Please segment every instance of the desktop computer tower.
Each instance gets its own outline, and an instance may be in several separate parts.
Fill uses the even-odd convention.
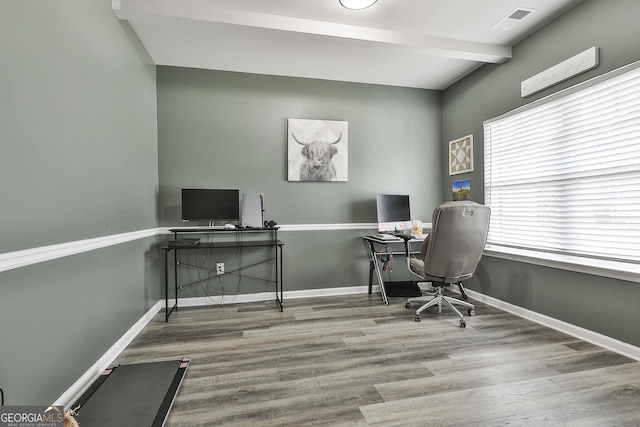
[[[248,227],[259,228],[263,227],[264,220],[263,216],[264,210],[264,193],[250,192],[252,193],[243,193],[241,201],[241,226]]]

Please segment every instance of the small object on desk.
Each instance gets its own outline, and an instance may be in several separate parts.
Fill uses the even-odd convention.
[[[225,224],[224,228],[227,229],[234,229],[237,227],[234,224],[228,223],[226,224]]]
[[[423,232],[422,222],[419,220],[413,220],[412,223],[411,234],[414,235],[421,235]]]

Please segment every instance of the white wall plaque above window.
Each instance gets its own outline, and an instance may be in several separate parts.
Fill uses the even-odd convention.
[[[570,78],[594,68],[598,66],[599,62],[599,51],[597,47],[592,47],[564,61],[521,82],[521,97],[526,97]]]

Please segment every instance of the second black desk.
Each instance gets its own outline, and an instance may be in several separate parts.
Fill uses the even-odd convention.
[[[282,313],[283,309],[283,242],[277,239],[277,228],[253,229],[184,228],[168,230],[174,235],[174,239],[178,240],[181,234],[186,234],[190,236],[201,234],[210,236],[235,233],[236,237],[251,233],[268,233],[272,239],[250,240],[238,239],[202,242],[197,245],[187,246],[180,246],[172,245],[163,247],[165,260],[165,308],[166,312],[165,321],[168,321],[170,314],[178,308],[178,290],[194,283],[187,283],[179,286],[178,270],[180,265],[178,254],[182,251],[213,250],[219,248],[236,248],[241,251],[258,248],[274,248],[274,255],[258,262],[262,263],[275,262],[275,302]],[[169,265],[173,265],[173,275],[175,303],[169,308]],[[173,262],[169,262],[169,252],[174,254]],[[240,266],[235,272],[241,271],[244,267]],[[263,279],[270,282],[270,279]]]

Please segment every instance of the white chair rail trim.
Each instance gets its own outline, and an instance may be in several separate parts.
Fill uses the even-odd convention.
[[[181,227],[159,227],[154,228],[74,241],[16,251],[0,254],[0,272],[6,271],[68,256],[129,242],[136,240],[168,234],[170,229],[177,229]],[[345,223],[343,224],[296,224],[279,226],[281,231],[317,231],[340,230],[377,230],[377,223]]]
[[[352,230],[377,230],[377,223],[345,223],[343,224],[296,224],[280,225],[280,231],[329,231]]]
[[[161,229],[156,228],[152,229],[142,230],[111,235],[51,245],[0,254],[0,272],[6,271],[34,264],[52,260],[85,252],[158,235]]]

